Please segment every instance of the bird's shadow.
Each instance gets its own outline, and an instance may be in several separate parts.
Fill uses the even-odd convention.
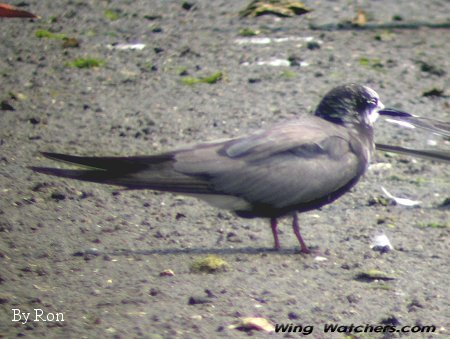
[[[181,255],[204,254],[225,255],[244,254],[257,255],[272,254],[284,255],[303,254],[297,249],[289,248],[276,250],[268,247],[252,247],[230,248],[200,248],[196,247],[194,248],[182,248],[184,249],[177,248],[155,249],[142,250],[124,249],[118,249],[111,252],[103,253],[112,256],[154,255]],[[87,250],[85,254],[89,254]],[[100,251],[98,254],[102,254]]]

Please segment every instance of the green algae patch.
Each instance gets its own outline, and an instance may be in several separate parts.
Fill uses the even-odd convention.
[[[239,36],[248,37],[252,36],[256,36],[256,35],[260,34],[260,32],[259,30],[255,30],[250,28],[241,28],[238,33]]]
[[[263,15],[274,15],[280,17],[292,17],[298,15],[302,15],[307,13],[312,10],[308,8],[301,2],[296,0],[257,0],[251,2],[248,6],[239,13],[240,17],[255,17]]]
[[[44,38],[62,40],[68,37],[63,33],[53,33],[47,30],[43,29],[39,29],[35,31],[35,36],[38,38]]]
[[[384,66],[379,58],[374,58],[361,57],[358,61],[360,66],[372,69],[377,70],[383,69]]]
[[[214,84],[221,80],[223,77],[223,73],[219,71],[209,76],[205,77],[201,77],[199,78],[187,76],[182,78],[181,82],[186,85],[192,85],[200,83]]]
[[[105,63],[105,61],[95,58],[87,57],[85,58],[79,58],[66,63],[66,66],[70,67],[81,68],[85,68],[83,69],[89,68],[102,67]]]
[[[430,222],[419,223],[417,226],[417,227],[422,228],[428,228],[439,229],[443,229],[450,228],[450,222],[433,222],[435,221]]]
[[[215,255],[208,255],[208,256],[196,259],[192,264],[190,268],[192,272],[197,273],[213,273],[224,272],[229,270],[230,266],[226,261],[219,257]]]
[[[104,17],[110,21],[115,21],[119,19],[120,14],[118,10],[108,9],[104,11]]]

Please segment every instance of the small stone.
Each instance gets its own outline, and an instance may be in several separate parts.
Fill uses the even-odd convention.
[[[450,209],[450,197],[449,197],[445,199],[444,200],[439,206],[439,207],[447,209]]]
[[[227,241],[234,243],[241,243],[242,241],[238,236],[237,234],[233,232],[229,232],[226,237]]]
[[[400,320],[394,315],[391,316],[381,320],[380,323],[380,324],[387,325],[397,326],[401,324]]]
[[[289,65],[292,67],[297,66],[297,67],[301,66],[302,60],[300,57],[296,56],[292,55],[294,56],[290,56],[288,57]]]
[[[175,217],[176,220],[179,220],[186,217],[186,215],[182,213],[177,213]]]
[[[367,281],[384,280],[384,281],[397,279],[392,275],[390,275],[382,271],[375,269],[370,269],[365,271],[364,271],[357,274],[355,278],[360,281]]]
[[[188,301],[188,305],[193,305],[202,304],[211,303],[211,299],[210,301],[208,298],[200,296],[191,296]]]
[[[446,73],[444,69],[431,63],[423,61],[418,61],[418,63],[420,66],[421,71],[433,75],[440,77],[445,75]]]
[[[186,1],[182,3],[182,9],[186,10],[187,11],[191,11],[189,10],[195,9],[195,4]]]
[[[216,298],[216,296],[211,290],[207,289],[205,289],[205,294],[206,292],[207,297],[212,298]]]
[[[80,45],[80,41],[75,38],[64,38],[63,41],[62,47],[65,48],[78,48]]]
[[[288,318],[291,320],[295,320],[299,319],[299,315],[297,313],[293,312],[289,312],[288,314]]]
[[[417,310],[417,309],[424,308],[423,302],[419,300],[416,298],[415,298],[411,300],[411,301],[407,306],[408,312],[413,312]]]
[[[85,250],[84,254],[87,255],[98,256],[100,253],[98,249],[96,248],[90,248],[86,250]]]
[[[15,109],[8,101],[4,100],[0,102],[0,110],[9,111],[15,111]]]
[[[237,329],[243,331],[255,330],[259,331],[270,332],[274,332],[275,330],[274,326],[265,319],[264,318],[254,317],[248,317],[244,318],[241,318],[239,323],[234,325],[231,325],[227,328],[232,329]]]
[[[359,302],[361,300],[361,296],[356,294],[351,294],[346,297],[348,302],[352,304]]]
[[[6,304],[10,302],[13,297],[11,295],[5,294],[1,293],[3,294],[0,294],[0,304]]]
[[[159,294],[161,292],[156,288],[151,288],[149,291],[149,295],[151,296],[155,296]]]
[[[249,78],[248,81],[248,83],[253,84],[261,82],[261,79],[259,78]]]
[[[393,249],[393,247],[388,238],[384,233],[380,233],[373,237],[371,246],[370,246],[372,250],[380,252],[382,254],[386,253]]]
[[[425,97],[440,97],[444,96],[444,90],[439,88],[432,88],[430,89],[425,91],[421,94]]]
[[[55,192],[54,191],[51,195],[51,198],[57,201],[61,201],[66,199],[65,195],[61,193]]]
[[[316,50],[321,48],[321,47],[319,43],[320,42],[314,41],[309,41],[307,44],[307,48],[310,50]]]
[[[167,269],[165,270],[161,272],[160,272],[159,276],[164,277],[165,275],[165,277],[169,276],[173,276],[175,275],[174,271],[171,270],[171,269]]]

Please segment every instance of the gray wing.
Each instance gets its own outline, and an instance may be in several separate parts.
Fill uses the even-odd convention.
[[[277,209],[322,198],[346,185],[352,180],[361,175],[361,161],[353,151],[351,137],[346,130],[318,119],[306,119],[301,121],[279,125],[272,129],[248,137],[232,140],[223,144],[200,147],[180,152],[175,155],[174,169],[184,174],[207,178],[215,192],[240,197],[252,204],[267,204]]]

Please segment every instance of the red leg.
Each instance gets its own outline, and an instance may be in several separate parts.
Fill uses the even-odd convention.
[[[271,227],[272,231],[274,240],[274,247],[277,251],[278,250],[280,249],[280,245],[278,236],[277,227],[277,220],[276,218],[272,218],[270,219]]]
[[[300,244],[301,249],[300,250],[301,253],[310,253],[310,251],[303,240],[301,234],[300,235],[300,230],[298,222],[298,216],[297,212],[294,212],[293,217],[293,230]]]

